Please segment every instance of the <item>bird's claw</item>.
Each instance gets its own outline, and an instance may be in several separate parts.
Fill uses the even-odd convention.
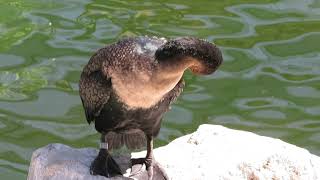
[[[131,173],[130,177],[135,177],[138,179],[158,180],[168,180],[168,177],[164,170],[160,166],[160,165],[151,158],[140,158],[136,159],[131,159],[131,163],[132,165],[131,169]],[[146,171],[144,171],[143,167],[143,163],[145,165],[146,169]]]

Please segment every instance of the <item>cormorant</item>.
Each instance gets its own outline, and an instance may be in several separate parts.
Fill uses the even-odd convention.
[[[95,122],[95,128],[101,135],[101,147],[98,155],[91,165],[90,170],[91,173],[110,177],[122,174],[119,167],[107,150],[125,145],[130,149],[135,149],[147,144],[147,154],[145,158],[136,159],[132,159],[132,164],[145,164],[148,174],[148,180],[153,179],[153,167],[156,167],[153,156],[153,138],[157,136],[160,130],[162,117],[168,110],[170,105],[179,96],[183,89],[184,83],[182,77],[185,70],[190,69],[192,73],[199,75],[207,75],[213,73],[223,61],[222,54],[217,46],[209,42],[192,37],[185,37],[168,40],[164,38],[150,37],[135,37],[131,38],[126,38],[105,47],[97,51],[90,59],[88,63],[84,68],[80,78],[79,87],[80,95],[88,123]],[[163,171],[163,179],[168,179]]]

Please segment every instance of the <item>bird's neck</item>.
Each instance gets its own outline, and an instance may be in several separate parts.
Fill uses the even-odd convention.
[[[175,87],[182,77],[184,72],[191,64],[187,61],[182,62],[177,60],[176,61],[166,62],[159,62],[157,68],[153,69],[152,73],[142,71],[129,73],[131,74],[125,78],[121,78],[124,74],[114,74],[112,81],[113,87],[116,93],[120,98],[122,102],[128,105],[128,107],[135,108],[149,108],[155,105],[163,99],[165,95],[171,91]]]
[[[174,78],[178,76],[180,76],[180,78],[186,69],[187,69],[195,63],[195,60],[192,58],[187,57],[181,58],[177,57],[179,58],[174,58],[166,60],[161,61],[157,62],[159,63],[159,65],[155,74],[159,79],[164,78],[164,79],[169,78]]]

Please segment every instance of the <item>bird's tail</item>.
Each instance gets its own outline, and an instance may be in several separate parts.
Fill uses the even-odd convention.
[[[143,131],[142,131],[138,129],[134,129],[132,130],[121,132],[116,132],[112,131],[108,133],[107,133],[105,137],[108,144],[108,149],[117,149],[125,145],[127,148],[132,149],[138,149],[146,145],[146,137]]]

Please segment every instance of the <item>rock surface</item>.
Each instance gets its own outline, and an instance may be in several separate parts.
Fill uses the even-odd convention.
[[[316,180],[320,179],[320,157],[311,154],[306,150],[284,142],[280,140],[261,136],[248,132],[233,130],[221,126],[211,125],[201,125],[196,132],[176,139],[166,146],[155,149],[154,154],[157,161],[164,167],[170,179],[185,180],[192,179],[217,180],[215,179],[228,180],[238,180],[242,179],[259,180],[268,179],[279,180]],[[89,166],[97,154],[97,150],[92,148],[74,149],[68,146],[60,144],[51,144],[37,150],[33,153],[28,176],[28,180],[68,180],[73,179],[82,180],[106,180],[107,178],[99,176],[91,176],[89,172]],[[115,159],[122,168],[127,168],[130,156],[120,156]],[[145,156],[145,152],[132,153],[132,157],[141,157]],[[122,179],[120,177],[112,179]]]

